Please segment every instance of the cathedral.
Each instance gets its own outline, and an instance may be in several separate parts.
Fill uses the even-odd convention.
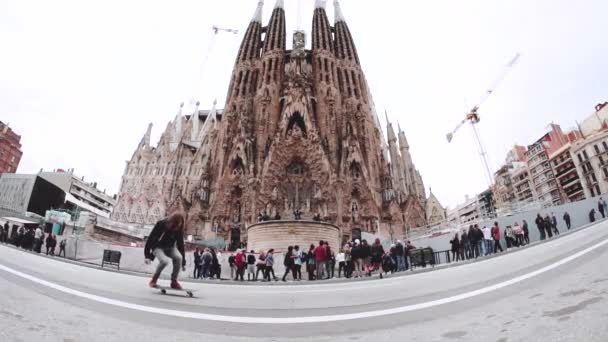
[[[423,181],[411,158],[407,138],[399,126],[397,134],[387,117],[387,141],[385,140],[354,41],[338,2],[334,1],[335,20],[332,26],[325,11],[326,1],[316,0],[312,25],[311,48],[307,50],[307,33],[298,30],[292,35],[292,49],[287,49],[286,20],[283,0],[277,0],[267,25],[262,22],[263,1],[259,2],[242,41],[233,69],[224,109],[200,110],[198,102],[194,110],[184,113],[183,104],[174,120],[169,122],[156,147],[150,144],[151,124],[125,168],[118,200],[111,218],[122,222],[152,224],[179,207],[187,213],[187,233],[201,239],[224,239],[232,245],[247,241],[246,227],[265,216],[275,219],[292,220],[296,211],[300,211],[302,220],[320,219],[338,226],[345,241],[365,231],[401,239],[416,227],[422,227],[445,220],[445,211],[434,195],[427,197]]]

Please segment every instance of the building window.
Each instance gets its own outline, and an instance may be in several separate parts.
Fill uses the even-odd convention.
[[[608,151],[608,145],[605,140],[604,142],[603,140],[602,144],[604,149],[604,151]]]
[[[583,150],[582,152],[585,160],[589,159],[588,155],[586,151],[587,150]]]
[[[596,153],[596,154],[600,154],[600,151],[597,145],[594,145],[594,149]]]
[[[604,172],[604,177],[608,178],[608,170],[606,168],[602,168],[603,174]]]
[[[591,173],[591,177],[593,182],[597,182],[597,179],[594,173]]]
[[[577,154],[577,155],[579,162],[581,162],[582,164],[583,160],[580,153]]]
[[[604,160],[603,160],[602,156],[599,156],[600,165],[603,165],[604,164]]]
[[[597,195],[601,194],[601,193],[600,189],[598,185],[595,185],[595,190],[597,194]]]

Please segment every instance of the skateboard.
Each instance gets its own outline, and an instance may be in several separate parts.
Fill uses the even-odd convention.
[[[180,290],[174,289],[168,286],[159,286],[161,285],[154,287],[157,289],[164,295],[168,294],[167,293],[167,291],[184,292],[185,292],[187,296],[192,298],[193,297],[193,293],[194,291],[190,289],[182,289]]]

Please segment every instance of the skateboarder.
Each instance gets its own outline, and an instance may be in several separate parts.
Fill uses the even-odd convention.
[[[149,287],[157,287],[157,281],[164,268],[172,261],[173,267],[171,278],[171,288],[181,290],[182,288],[177,280],[180,270],[180,264],[185,271],[185,266],[184,229],[185,220],[182,213],[175,213],[156,223],[149,236],[144,249],[146,264],[149,264],[156,256],[160,261],[153,276],[149,283]]]

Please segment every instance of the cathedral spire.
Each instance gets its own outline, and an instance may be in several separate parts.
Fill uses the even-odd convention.
[[[264,1],[263,0],[259,0],[258,3],[256,10],[251,20],[251,22],[256,22],[261,23],[262,21],[262,17]]]
[[[269,23],[267,27],[267,32],[265,37],[263,49],[263,53],[264,53],[278,49],[285,50],[286,46],[286,31],[285,16],[284,5],[282,0],[278,0],[272,13]]]
[[[147,147],[151,146],[150,145],[151,131],[152,131],[153,123],[149,123],[149,124],[142,140],[142,144]]]
[[[335,19],[335,23],[341,22],[345,21],[345,20],[340,4],[338,0],[334,0],[334,5]]]
[[[200,102],[198,101],[197,100],[196,105],[194,111],[191,116],[190,120],[192,121],[191,130],[191,141],[196,143],[200,129],[199,114],[199,108]]]
[[[259,57],[259,52],[261,44],[261,38],[262,28],[261,24],[262,20],[262,11],[264,2],[260,0],[249,25],[247,29],[239,50],[236,63],[254,59]]]
[[[284,9],[284,1],[282,0],[277,0],[275,4],[275,9],[279,8]]]
[[[358,55],[351,33],[345,20],[338,0],[334,0],[335,18],[335,36],[336,54],[340,59],[344,59],[353,61],[357,64],[361,64],[360,63]]]
[[[393,124],[389,121],[387,112],[385,109],[385,115],[387,123],[387,134],[389,143],[395,143],[397,139],[396,138],[392,125]]]
[[[328,50],[333,52],[333,45],[331,29],[330,23],[326,13],[325,8],[326,1],[322,0],[317,0],[315,7],[313,19],[312,42],[313,50]]]
[[[399,142],[400,148],[404,148],[407,150],[409,150],[409,145],[406,137],[404,132],[401,129],[399,125],[398,129],[399,133],[398,134],[399,138]]]

